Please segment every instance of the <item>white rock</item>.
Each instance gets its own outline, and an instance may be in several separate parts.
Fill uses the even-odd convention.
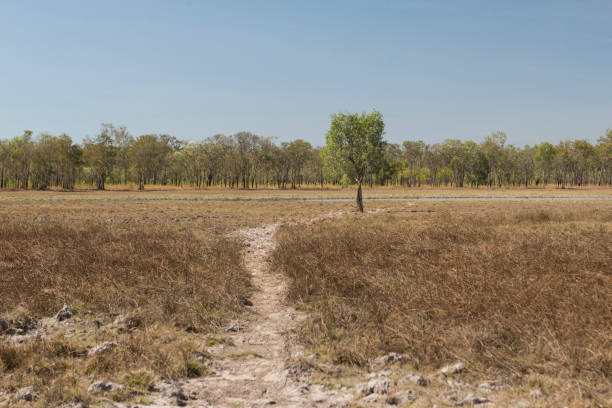
[[[385,369],[378,372],[375,372],[368,374],[368,378],[372,378],[387,377],[391,375],[392,373],[393,372],[389,369]]]
[[[405,384],[417,384],[424,387],[428,385],[428,381],[421,376],[417,374],[413,373],[410,373],[397,380],[396,384],[400,385]]]
[[[367,396],[371,394],[387,394],[391,383],[389,379],[385,378],[375,378],[370,380],[369,380],[367,384],[360,384],[358,387],[358,391],[362,394]]]
[[[20,389],[16,392],[15,397],[18,400],[33,401],[38,399],[39,398],[39,394],[35,391],[33,387],[25,387]]]
[[[402,405],[411,403],[418,398],[418,394],[412,390],[405,390],[394,394],[386,399],[386,404],[393,405]]]
[[[124,389],[123,385],[118,384],[110,382],[98,381],[93,383],[89,386],[88,391],[94,393],[99,393],[113,391],[120,391]]]
[[[367,404],[372,404],[378,402],[380,399],[380,395],[375,393],[372,393],[362,398],[360,401]]]
[[[371,365],[379,367],[384,366],[389,364],[400,363],[404,362],[407,360],[406,356],[394,352],[390,352],[392,353],[378,357],[373,360]]]
[[[61,321],[69,319],[74,316],[75,312],[69,305],[64,305],[63,307],[55,316],[58,321]]]
[[[546,396],[546,392],[545,394],[541,389],[537,388],[530,392],[529,397],[533,400],[535,400]]]
[[[107,352],[119,345],[115,342],[105,342],[95,347],[93,347],[90,351],[89,349],[88,355],[91,356]]]
[[[459,362],[457,362],[457,363],[443,367],[440,371],[443,375],[456,374],[461,373],[464,369],[465,367],[463,363]]]
[[[484,397],[469,394],[461,401],[456,404],[458,406],[469,406],[488,403],[491,402],[491,401]]]
[[[485,392],[488,393],[492,391],[493,389],[493,385],[492,385],[488,382],[484,382],[477,386],[479,391]]]

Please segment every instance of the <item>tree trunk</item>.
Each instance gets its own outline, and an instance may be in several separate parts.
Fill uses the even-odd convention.
[[[360,212],[363,212],[363,205],[362,188],[362,184],[361,179],[357,179],[358,187],[356,200],[357,204],[358,207]]]

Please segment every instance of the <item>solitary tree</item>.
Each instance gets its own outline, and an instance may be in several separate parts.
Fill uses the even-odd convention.
[[[382,114],[375,110],[369,114],[350,114],[338,113],[332,116],[331,126],[326,137],[326,146],[322,154],[328,165],[340,172],[354,176],[358,186],[356,199],[359,210],[363,213],[362,182],[366,176],[376,173],[384,162],[385,141],[383,140],[384,126]]]

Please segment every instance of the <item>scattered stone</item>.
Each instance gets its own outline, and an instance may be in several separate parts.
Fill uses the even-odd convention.
[[[122,314],[120,314],[116,316],[113,322],[114,325],[120,325],[125,324],[125,322],[127,318],[127,316]]]
[[[61,321],[69,319],[75,315],[75,311],[68,305],[64,305],[63,307],[55,316],[58,321]]]
[[[88,355],[91,356],[107,352],[113,349],[119,345],[115,342],[106,342],[94,347],[90,350],[89,349]]]
[[[397,380],[396,383],[397,385],[408,384],[417,384],[424,387],[428,385],[429,384],[427,380],[421,376],[417,374],[413,373],[411,373]]]
[[[493,385],[488,382],[483,382],[477,387],[480,391],[488,393],[493,391]]]
[[[469,406],[488,403],[491,402],[491,401],[484,397],[478,396],[472,394],[468,394],[463,400],[455,404],[458,406]]]
[[[25,335],[29,332],[38,328],[38,321],[31,317],[27,317],[21,320],[9,322],[6,322],[6,334],[11,335]]]
[[[2,319],[0,319],[0,334],[1,334],[8,330],[9,326],[8,322],[6,320]]]
[[[360,401],[367,404],[372,404],[378,402],[380,399],[380,395],[376,393],[372,393],[374,394],[370,394],[362,398]]]
[[[377,367],[381,367],[392,364],[397,363],[402,363],[407,360],[406,356],[393,352],[389,353],[389,354],[377,357],[373,361],[372,359],[371,365]]]
[[[60,405],[57,407],[55,408],[86,408],[84,404],[80,402],[78,403],[67,403]]]
[[[172,392],[170,396],[176,398],[176,402],[178,406],[186,406],[189,398],[187,397],[182,389],[179,388]]]
[[[100,393],[112,391],[120,391],[124,389],[124,386],[119,384],[114,383],[110,382],[98,381],[93,383],[89,386],[88,391],[92,393]]]
[[[385,369],[378,372],[369,373],[368,378],[370,378],[387,377],[391,375],[392,373],[393,372],[389,369]]]
[[[539,399],[546,396],[546,393],[541,390],[542,389],[537,388],[533,390],[532,390],[529,395],[529,398],[533,400]]]
[[[231,332],[235,333],[238,332],[244,328],[244,324],[241,322],[237,322],[233,324],[227,329],[227,332]]]
[[[397,393],[391,396],[386,399],[386,404],[393,405],[402,405],[411,403],[417,399],[418,395],[415,391],[411,390],[405,390]]]
[[[457,362],[457,363],[443,367],[440,371],[441,373],[445,375],[454,374],[458,374],[462,372],[465,368],[464,364],[460,362]]]
[[[22,400],[29,401],[29,402],[37,400],[39,396],[38,392],[35,391],[33,387],[25,387],[20,389],[16,392],[15,397],[18,400]]]
[[[358,391],[362,394],[367,396],[371,394],[387,394],[391,383],[389,379],[385,378],[375,378],[370,380],[366,385],[366,383],[358,385]]]

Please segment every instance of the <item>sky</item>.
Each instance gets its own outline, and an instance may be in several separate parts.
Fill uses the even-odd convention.
[[[285,141],[299,138],[323,146],[332,113],[381,111],[386,124],[386,139],[393,144],[412,139],[434,144],[450,138],[479,141],[496,130],[506,131],[509,143],[519,145],[579,138],[594,141],[612,127],[612,0],[423,1],[363,0],[291,1],[99,0],[52,1],[0,0],[0,139],[22,134],[24,129],[55,134],[68,133],[76,142],[98,133],[102,122],[126,126],[134,136],[147,133],[166,133],[188,141],[200,140],[218,133],[229,134],[244,130]]]

